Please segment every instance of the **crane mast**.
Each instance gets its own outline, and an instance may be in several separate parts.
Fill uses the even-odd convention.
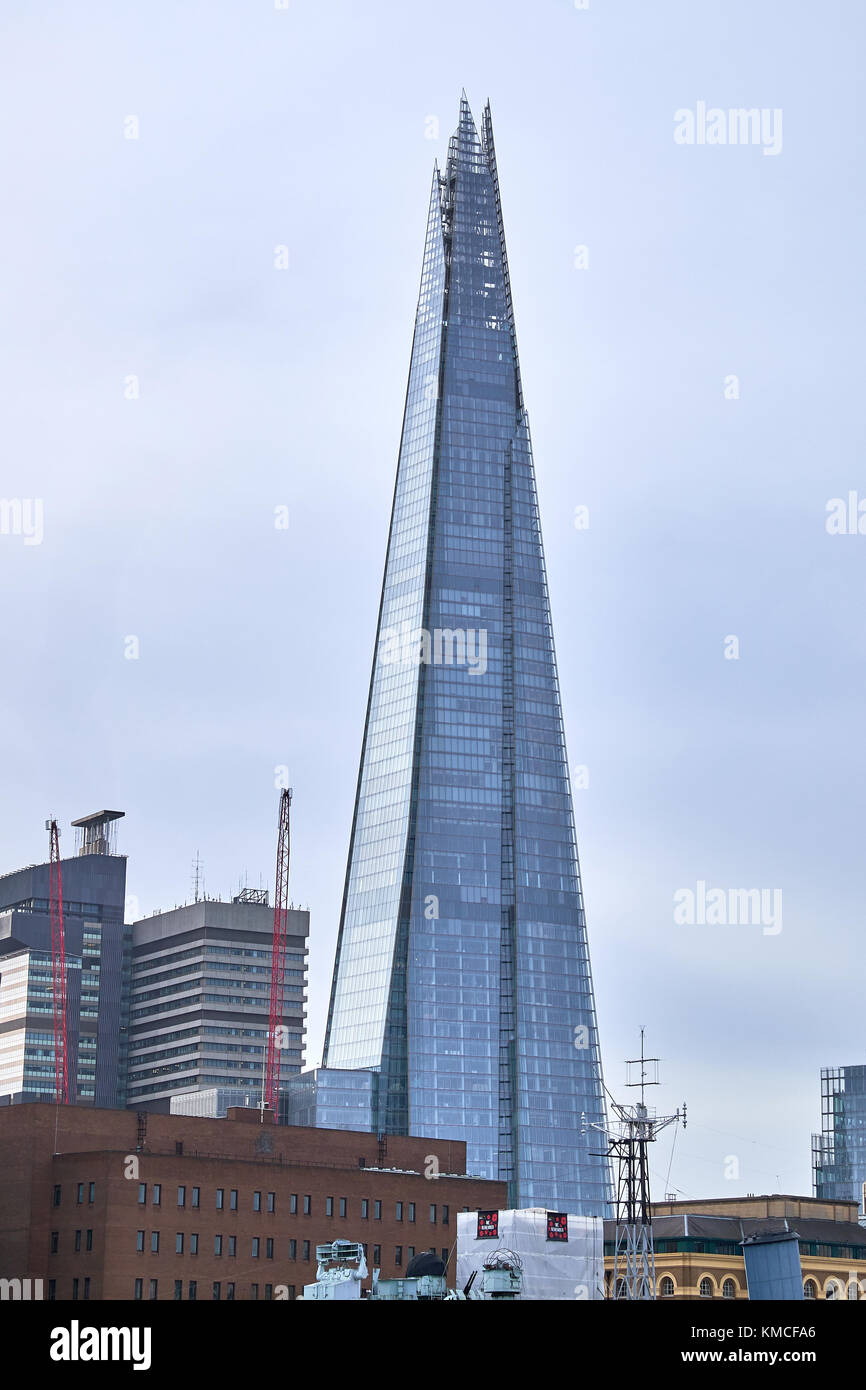
[[[275,1123],[278,1119],[280,1075],[280,1053],[284,1044],[282,1018],[285,971],[290,851],[290,811],[292,791],[286,787],[281,793],[279,812],[271,976],[265,1088],[265,1103],[273,1113]]]
[[[53,819],[45,823],[49,834],[49,893],[52,951],[52,985],[55,1075],[55,1099],[57,1104],[68,1104],[67,1029],[65,935],[63,917],[62,880],[59,843],[59,832],[57,821]]]

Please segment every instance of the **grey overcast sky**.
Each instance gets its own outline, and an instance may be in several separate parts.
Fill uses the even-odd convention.
[[[200,850],[209,894],[272,883],[280,764],[294,785],[293,898],[312,909],[309,1062],[320,1057],[391,499],[433,158],[443,158],[464,85],[475,114],[491,98],[525,388],[532,424],[570,761],[588,770],[574,796],[607,1083],[618,1094],[642,1023],[663,1063],[659,1109],[689,1100],[689,1130],[656,1146],[653,1184],[692,1196],[810,1190],[810,1132],[819,1122],[819,1066],[863,1061],[864,536],[827,533],[827,501],[866,491],[863,445],[863,6],[853,0],[588,0],[441,0],[436,4],[295,0],[88,1],[84,6],[5,0],[2,13],[2,499],[42,500],[43,540],[29,545],[8,518],[0,542],[2,617],[0,868],[44,859],[46,815],[68,820],[106,805],[127,812],[119,831],[137,916],[190,897],[192,856]],[[782,929],[674,923],[674,894],[697,887],[782,891]],[[677,144],[675,112],[706,107],[781,110],[781,146]]]

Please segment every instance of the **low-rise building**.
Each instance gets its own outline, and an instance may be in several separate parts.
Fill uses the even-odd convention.
[[[858,1203],[782,1195],[658,1202],[652,1206],[657,1298],[664,1300],[748,1299],[742,1241],[750,1236],[794,1231],[798,1235],[805,1299],[866,1298],[866,1230],[857,1223]],[[613,1278],[615,1223],[605,1221],[605,1261],[607,1297],[614,1297]]]
[[[415,1254],[432,1249],[445,1260],[449,1283],[454,1286],[458,1212],[504,1208],[507,1184],[467,1175],[465,1142],[279,1126],[256,1110],[233,1110],[223,1119],[25,1104],[0,1110],[0,1279],[43,1281],[44,1297],[59,1300],[242,1300],[297,1297],[316,1276],[316,1245],[342,1238],[364,1243],[370,1272],[376,1266],[385,1278],[399,1277]]]

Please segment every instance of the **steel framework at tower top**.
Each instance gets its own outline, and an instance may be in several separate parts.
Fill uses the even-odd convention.
[[[282,790],[280,800],[277,853],[269,1017],[267,1044],[267,1056],[264,1095],[265,1104],[272,1110],[276,1122],[278,1118],[280,1075],[280,1052],[284,1043],[282,1027],[288,908],[288,891],[290,856],[290,811],[292,792],[288,788]]]

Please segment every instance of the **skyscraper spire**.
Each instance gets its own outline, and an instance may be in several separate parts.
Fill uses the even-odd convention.
[[[603,1089],[584,914],[528,423],[523,401],[489,102],[478,131],[464,92],[444,171],[434,173],[404,421],[325,1047],[326,1068],[372,1068],[378,1076],[375,1124],[382,1131],[466,1139],[470,1171],[508,1180],[511,1203],[601,1215],[609,1197],[609,1173],[589,1126],[604,1121]]]

